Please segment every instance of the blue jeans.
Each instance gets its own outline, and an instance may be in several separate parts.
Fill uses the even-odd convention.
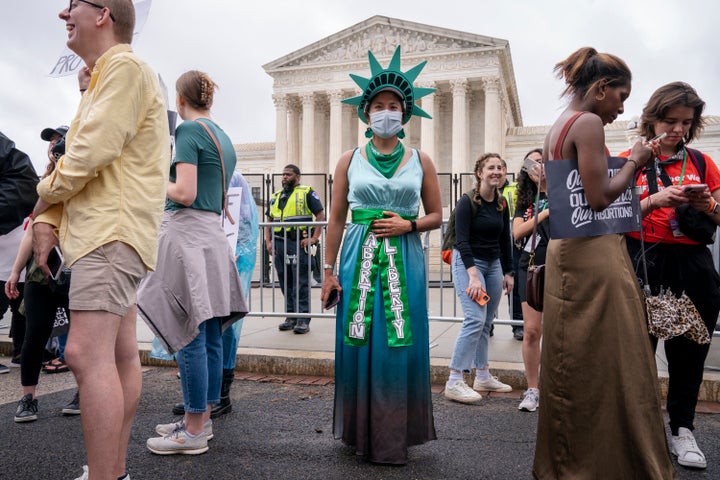
[[[199,332],[196,338],[181,350],[177,352],[176,357],[180,373],[185,411],[189,413],[202,413],[206,411],[208,404],[219,404],[222,378],[222,363],[223,350],[220,319],[214,318],[202,323],[199,327]]]
[[[469,276],[458,251],[453,249],[452,267],[454,286],[465,317],[454,347],[450,365],[451,370],[467,371],[474,367],[482,368],[488,365],[489,333],[501,299],[502,293],[503,273],[499,259],[490,262],[477,259],[473,260],[483,286],[490,297],[490,301],[486,305],[481,306],[468,296],[465,291],[469,284]]]

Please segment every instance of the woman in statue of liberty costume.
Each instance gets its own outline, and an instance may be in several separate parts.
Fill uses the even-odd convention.
[[[373,463],[402,465],[407,463],[407,447],[435,439],[429,376],[429,345],[425,263],[419,233],[441,227],[442,211],[438,178],[432,161],[425,153],[404,147],[402,126],[414,115],[431,118],[413,102],[435,89],[415,88],[411,85],[424,66],[424,62],[403,73],[400,68],[400,49],[398,45],[387,69],[383,69],[370,51],[371,79],[352,76],[363,94],[343,101],[357,106],[360,119],[370,125],[366,133],[368,144],[342,154],[335,171],[332,206],[327,229],[325,277],[321,296],[324,306],[333,296],[332,291],[342,292],[337,308],[336,325],[334,435]],[[349,208],[353,217],[344,239],[337,278],[334,266]],[[417,218],[421,201],[426,215]]]

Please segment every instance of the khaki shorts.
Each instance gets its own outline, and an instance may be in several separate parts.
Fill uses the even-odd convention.
[[[137,253],[133,248],[122,242],[114,241],[100,247],[73,263],[69,296],[69,310],[90,311],[104,311],[121,316],[125,315],[136,302],[136,293],[138,285],[147,273],[146,267]]]

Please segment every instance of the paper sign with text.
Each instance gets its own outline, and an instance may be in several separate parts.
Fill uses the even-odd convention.
[[[604,210],[599,212],[592,210],[588,204],[578,169],[578,160],[563,159],[545,162],[547,180],[548,196],[552,217],[550,225],[550,234],[553,239],[588,237],[614,233],[622,233],[639,230],[640,214],[640,204],[638,196],[634,195],[630,185],[617,199]],[[618,173],[627,160],[619,157],[608,157],[608,174],[610,178]]]
[[[83,60],[74,52],[67,47],[65,47],[48,76],[53,77],[61,77],[76,74],[84,64]],[[134,2],[136,18],[135,27],[133,34],[133,43],[142,30],[147,19],[152,1],[153,0],[140,0]]]
[[[227,191],[228,210],[235,223],[231,223],[229,219],[225,217],[224,211],[221,215],[221,220],[227,238],[233,253],[235,252],[238,237],[238,233],[240,214],[240,210],[242,194],[242,187],[230,187]]]

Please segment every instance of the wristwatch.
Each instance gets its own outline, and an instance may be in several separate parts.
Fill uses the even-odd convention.
[[[716,201],[715,200],[714,206],[711,211],[712,215],[716,215],[720,213],[720,203],[719,203]]]

